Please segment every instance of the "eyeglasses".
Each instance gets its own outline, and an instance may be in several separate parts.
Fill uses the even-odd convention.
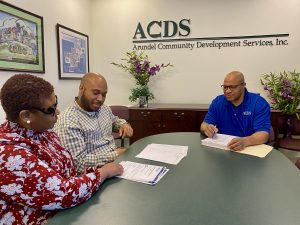
[[[39,111],[45,114],[54,116],[57,108],[58,102],[57,97],[55,94],[56,101],[53,107],[50,107],[46,109],[42,108],[32,108]]]
[[[223,91],[226,91],[228,89],[231,91],[235,90],[236,88],[237,90],[237,87],[245,83],[243,82],[237,85],[221,85],[221,89],[222,87]]]

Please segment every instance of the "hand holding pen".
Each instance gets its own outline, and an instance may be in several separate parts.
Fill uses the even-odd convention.
[[[204,129],[203,130],[206,136],[210,138],[214,138],[218,132],[218,127],[217,129],[216,125],[210,124],[206,124]]]
[[[213,139],[216,135],[218,133],[218,129],[217,129],[216,125],[212,125],[212,131],[213,129],[211,137]]]
[[[211,138],[214,139],[215,133],[214,131]]]

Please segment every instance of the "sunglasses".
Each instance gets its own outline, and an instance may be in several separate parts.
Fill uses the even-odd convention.
[[[57,97],[55,94],[56,101],[53,107],[50,107],[46,109],[42,108],[32,108],[39,111],[45,114],[54,116],[57,109],[58,102]]]

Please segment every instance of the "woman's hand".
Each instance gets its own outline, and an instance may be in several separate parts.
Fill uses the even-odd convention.
[[[105,179],[120,175],[123,173],[123,169],[122,165],[114,163],[108,163],[106,164],[100,168],[98,168],[99,173],[100,171],[101,176],[101,180],[104,181]]]

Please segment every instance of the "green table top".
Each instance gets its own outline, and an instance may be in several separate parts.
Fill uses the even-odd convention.
[[[119,157],[118,161],[124,160],[156,165],[164,165],[171,170],[154,186],[148,185],[118,178],[113,178],[104,182],[97,193],[89,200],[83,204],[70,209],[60,211],[48,224],[66,224],[91,225],[97,224],[110,225],[223,225],[300,225],[300,174],[297,168],[281,153],[274,149],[263,159],[252,156],[202,146],[200,142],[201,138],[200,133],[185,133],[181,132],[155,135],[144,138],[134,143],[125,154]],[[152,143],[184,145],[189,146],[187,156],[177,165],[171,165],[142,159],[134,158],[146,145]]]

